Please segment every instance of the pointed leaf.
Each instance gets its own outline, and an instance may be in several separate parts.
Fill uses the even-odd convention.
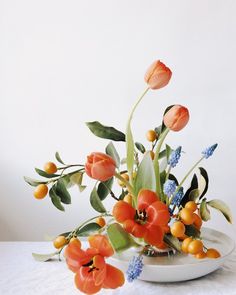
[[[73,174],[70,176],[70,181],[75,184],[80,185],[82,184],[83,177],[83,173],[81,172],[77,172]]]
[[[114,224],[109,225],[107,229],[107,231],[108,237],[113,247],[116,252],[120,252],[125,250],[136,245],[136,244],[130,235],[125,231],[121,225],[117,223],[112,223]]]
[[[40,184],[47,184],[47,181],[40,181],[32,179],[28,177],[24,176],[24,180],[30,185],[35,187],[39,185]]]
[[[100,199],[101,200],[103,201],[107,196],[110,193],[112,185],[113,185],[113,177],[104,182],[100,182],[98,186],[97,192]]]
[[[118,153],[113,143],[111,142],[107,145],[106,150],[106,154],[107,154],[112,157],[116,164],[116,167],[119,168],[120,164],[120,158]]]
[[[35,168],[35,171],[41,176],[47,178],[52,178],[60,176],[59,174],[49,174],[42,170],[38,168]]]
[[[207,221],[210,220],[210,212],[207,206],[206,199],[203,199],[200,205],[200,215],[203,221]]]
[[[225,217],[229,223],[232,223],[233,221],[232,214],[230,209],[226,203],[220,200],[216,199],[212,200],[206,203],[213,208],[214,208],[220,211]]]
[[[97,212],[104,213],[106,212],[106,210],[101,201],[97,192],[96,187],[97,186],[95,186],[90,195],[90,203],[91,205]]]
[[[164,115],[175,105],[171,105],[169,106],[165,109],[163,117],[164,117]],[[166,129],[166,125],[165,127],[164,121],[162,121],[162,125],[161,132],[162,134]]]
[[[62,161],[62,160],[58,152],[55,153],[55,158],[56,158],[58,162],[64,165],[66,164]]]
[[[96,223],[94,222],[91,223],[87,224],[80,229],[76,231],[76,235],[79,236],[84,236],[82,237],[88,236],[93,233],[96,232],[102,228]]]
[[[116,141],[125,141],[125,134],[112,127],[102,125],[100,122],[96,121],[92,122],[87,122],[86,124],[93,134],[97,136],[102,138],[109,139]]]
[[[55,186],[53,186],[49,191],[49,195],[54,206],[58,209],[62,211],[66,211],[65,210],[62,204],[61,205],[61,200],[59,196],[56,194],[55,190]]]
[[[192,179],[190,187],[186,192],[181,202],[181,204],[184,208],[184,206],[188,201],[190,201],[189,195],[192,190],[197,189],[198,189],[198,180],[196,174],[194,174]]]
[[[135,145],[138,150],[142,153],[144,154],[146,151],[145,147],[143,146],[144,145],[138,142],[135,142]]]
[[[66,187],[64,179],[60,178],[57,182],[55,187],[55,191],[58,197],[59,196],[60,198],[62,203],[67,204],[71,204],[71,197]]]
[[[185,234],[190,237],[199,238],[200,236],[200,231],[193,225],[185,225]]]
[[[33,258],[37,261],[41,262],[45,262],[49,260],[53,257],[59,253],[57,252],[53,252],[55,253],[43,254],[32,253]]]
[[[153,163],[149,154],[145,154],[142,161],[139,166],[138,169],[134,187],[135,187],[135,195],[138,195],[140,189],[144,189],[144,188],[155,191],[156,189],[156,181],[154,168]]]
[[[199,194],[199,189],[193,189],[189,194],[189,200],[192,201],[196,201],[199,196],[200,192]]]
[[[178,238],[175,237],[169,234],[166,234],[164,237],[164,242],[169,246],[179,252],[181,252],[181,245],[178,239]]]
[[[207,172],[204,168],[200,167],[199,168],[200,172],[200,176],[198,181],[199,185],[198,184],[200,193],[199,200],[203,198],[203,197],[206,193],[208,189],[209,180]]]

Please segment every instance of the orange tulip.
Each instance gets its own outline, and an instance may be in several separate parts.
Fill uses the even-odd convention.
[[[179,131],[185,127],[189,120],[189,112],[187,108],[183,106],[179,105],[174,105],[164,116],[163,120],[166,127],[173,131]]]
[[[98,152],[94,152],[92,153],[87,158],[87,162],[85,165],[85,172],[86,172],[88,176],[97,180],[104,181],[105,181],[112,177],[115,173],[116,165],[115,161],[109,156],[103,153]]]
[[[172,74],[171,70],[167,67],[166,67],[164,63],[163,63],[159,60],[158,60],[151,64],[151,65],[148,69],[145,75],[144,79],[151,89],[157,89],[161,88],[165,86],[169,83],[170,77],[171,79]]]

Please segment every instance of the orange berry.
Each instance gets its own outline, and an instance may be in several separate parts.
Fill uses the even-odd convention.
[[[203,250],[202,252],[200,252],[194,255],[194,257],[198,259],[202,259],[206,258],[207,255],[206,254]]]
[[[197,229],[200,229],[202,225],[202,220],[200,216],[198,214],[194,213],[193,214],[194,218],[194,222],[193,223]]]
[[[75,237],[74,237],[70,239],[69,243],[72,243],[80,248],[81,248],[81,243],[79,239]]]
[[[126,173],[122,173],[121,175],[124,180],[129,181],[129,175]],[[123,181],[119,180],[118,179],[118,184],[123,187],[125,187],[125,183]]]
[[[156,132],[154,130],[150,130],[146,133],[146,137],[148,141],[152,142],[156,140],[157,136]]]
[[[105,219],[102,217],[100,217],[96,219],[96,223],[101,227],[104,227],[106,223]]]
[[[192,211],[193,212],[197,209],[197,205],[194,201],[190,201],[185,204],[185,208],[186,208]]]
[[[184,234],[183,236],[177,238],[182,241],[186,239],[187,237],[188,239],[188,236]]]
[[[193,239],[191,237],[187,237],[189,238],[184,239],[181,246],[181,250],[185,253],[188,253],[188,247],[191,241],[192,243]]]
[[[46,184],[39,184],[36,188],[34,192],[34,197],[37,199],[43,199],[45,196],[46,198],[46,196],[48,192],[48,188]]]
[[[61,248],[68,243],[68,240],[63,236],[58,236],[53,242],[53,244],[56,249],[60,249]]]
[[[221,255],[217,250],[213,248],[209,248],[206,253],[206,256],[209,258],[217,258],[221,257]]]
[[[47,162],[44,166],[44,171],[49,174],[53,174],[57,172],[57,166],[52,162]]]
[[[188,253],[193,254],[193,255],[198,254],[198,253],[203,251],[203,245],[202,241],[198,240],[193,240],[193,241],[189,243],[188,248]]]
[[[177,222],[174,222],[170,229],[171,233],[174,237],[179,237],[183,236],[185,232],[185,228],[184,224],[180,221],[175,221]]]
[[[184,208],[180,211],[180,215],[179,213],[182,222],[187,225],[189,225],[193,223],[194,222],[194,218],[193,213],[190,209]]]
[[[131,205],[132,207],[132,200],[133,198],[131,194],[129,193],[126,195],[125,196],[123,200],[125,202]]]

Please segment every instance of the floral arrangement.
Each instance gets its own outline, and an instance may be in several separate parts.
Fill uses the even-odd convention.
[[[202,223],[210,219],[210,207],[218,210],[224,215],[228,222],[232,223],[232,217],[228,206],[222,201],[217,199],[208,200],[206,196],[209,180],[207,172],[203,167],[199,167],[200,163],[211,156],[217,147],[217,143],[203,150],[200,158],[179,182],[172,172],[179,162],[183,153],[181,146],[171,147],[163,143],[170,131],[179,132],[185,127],[189,120],[189,112],[187,108],[181,105],[170,105],[165,111],[159,126],[147,132],[146,138],[149,143],[148,149],[141,143],[134,141],[131,128],[132,117],[138,105],[148,91],[160,89],[168,84],[172,75],[171,70],[158,60],[153,63],[147,71],[145,77],[147,87],[134,106],[128,118],[125,134],[112,127],[105,126],[96,121],[87,123],[88,127],[95,136],[110,140],[104,152],[93,152],[88,156],[85,164],[65,164],[58,153],[54,154],[60,166],[52,162],[45,163],[44,170],[36,168],[36,172],[44,179],[36,181],[25,176],[25,181],[35,188],[34,195],[36,199],[42,199],[49,195],[53,205],[59,210],[64,211],[64,204],[71,204],[71,198],[69,188],[76,184],[81,192],[86,188],[83,178],[84,174],[96,181],[90,195],[90,206],[99,213],[71,231],[58,235],[53,242],[56,252],[49,254],[33,254],[36,260],[46,261],[63,251],[69,269],[75,273],[75,284],[78,289],[87,294],[93,294],[104,288],[117,288],[123,285],[125,280],[123,272],[115,267],[107,263],[106,259],[115,253],[125,251],[131,247],[137,247],[139,255],[133,257],[127,270],[127,279],[130,283],[139,276],[143,267],[143,255],[156,256],[160,253],[183,253],[183,255],[193,255],[196,259],[217,258],[221,255],[217,249],[207,249],[201,238],[201,229]],[[121,160],[113,142],[122,140],[126,145],[126,156]],[[114,205],[110,211],[104,207],[103,200],[109,196],[114,200]],[[80,238],[86,236],[89,245],[88,249],[83,249]],[[115,193],[113,187],[118,184],[113,179],[118,179],[119,194]],[[191,175],[192,178],[187,189],[183,186]]]

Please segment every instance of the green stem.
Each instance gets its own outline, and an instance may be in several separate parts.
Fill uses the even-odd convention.
[[[169,165],[166,176],[165,181],[167,181],[169,177],[171,169],[171,165]]]
[[[178,186],[174,194],[173,193],[173,197],[176,195],[180,188],[182,186],[185,181],[190,175],[193,171],[199,164],[204,158],[204,156],[200,158],[201,159],[197,161],[195,165],[191,168],[182,180]]]
[[[167,128],[162,134],[156,149],[155,154],[154,163],[154,167],[156,178],[156,191],[161,198],[162,200],[163,194],[161,188],[160,175],[159,166],[159,162],[158,160],[160,151],[163,143],[166,137],[170,130]]]
[[[119,174],[119,172],[118,174],[116,171],[114,176],[125,184],[127,188],[130,192],[132,195],[133,193],[133,189],[132,185]]]
[[[127,164],[127,168],[129,173],[131,184],[133,183],[132,177],[134,161],[134,154],[135,156],[134,149],[134,143],[131,128],[131,123],[133,115],[137,107],[149,89],[149,87],[147,87],[138,99],[134,106],[133,107],[128,118],[126,129],[126,142]]]
[[[67,165],[63,167],[59,167],[58,170],[64,170],[68,168],[75,167],[84,167],[84,165],[80,164],[73,164],[71,165]]]

